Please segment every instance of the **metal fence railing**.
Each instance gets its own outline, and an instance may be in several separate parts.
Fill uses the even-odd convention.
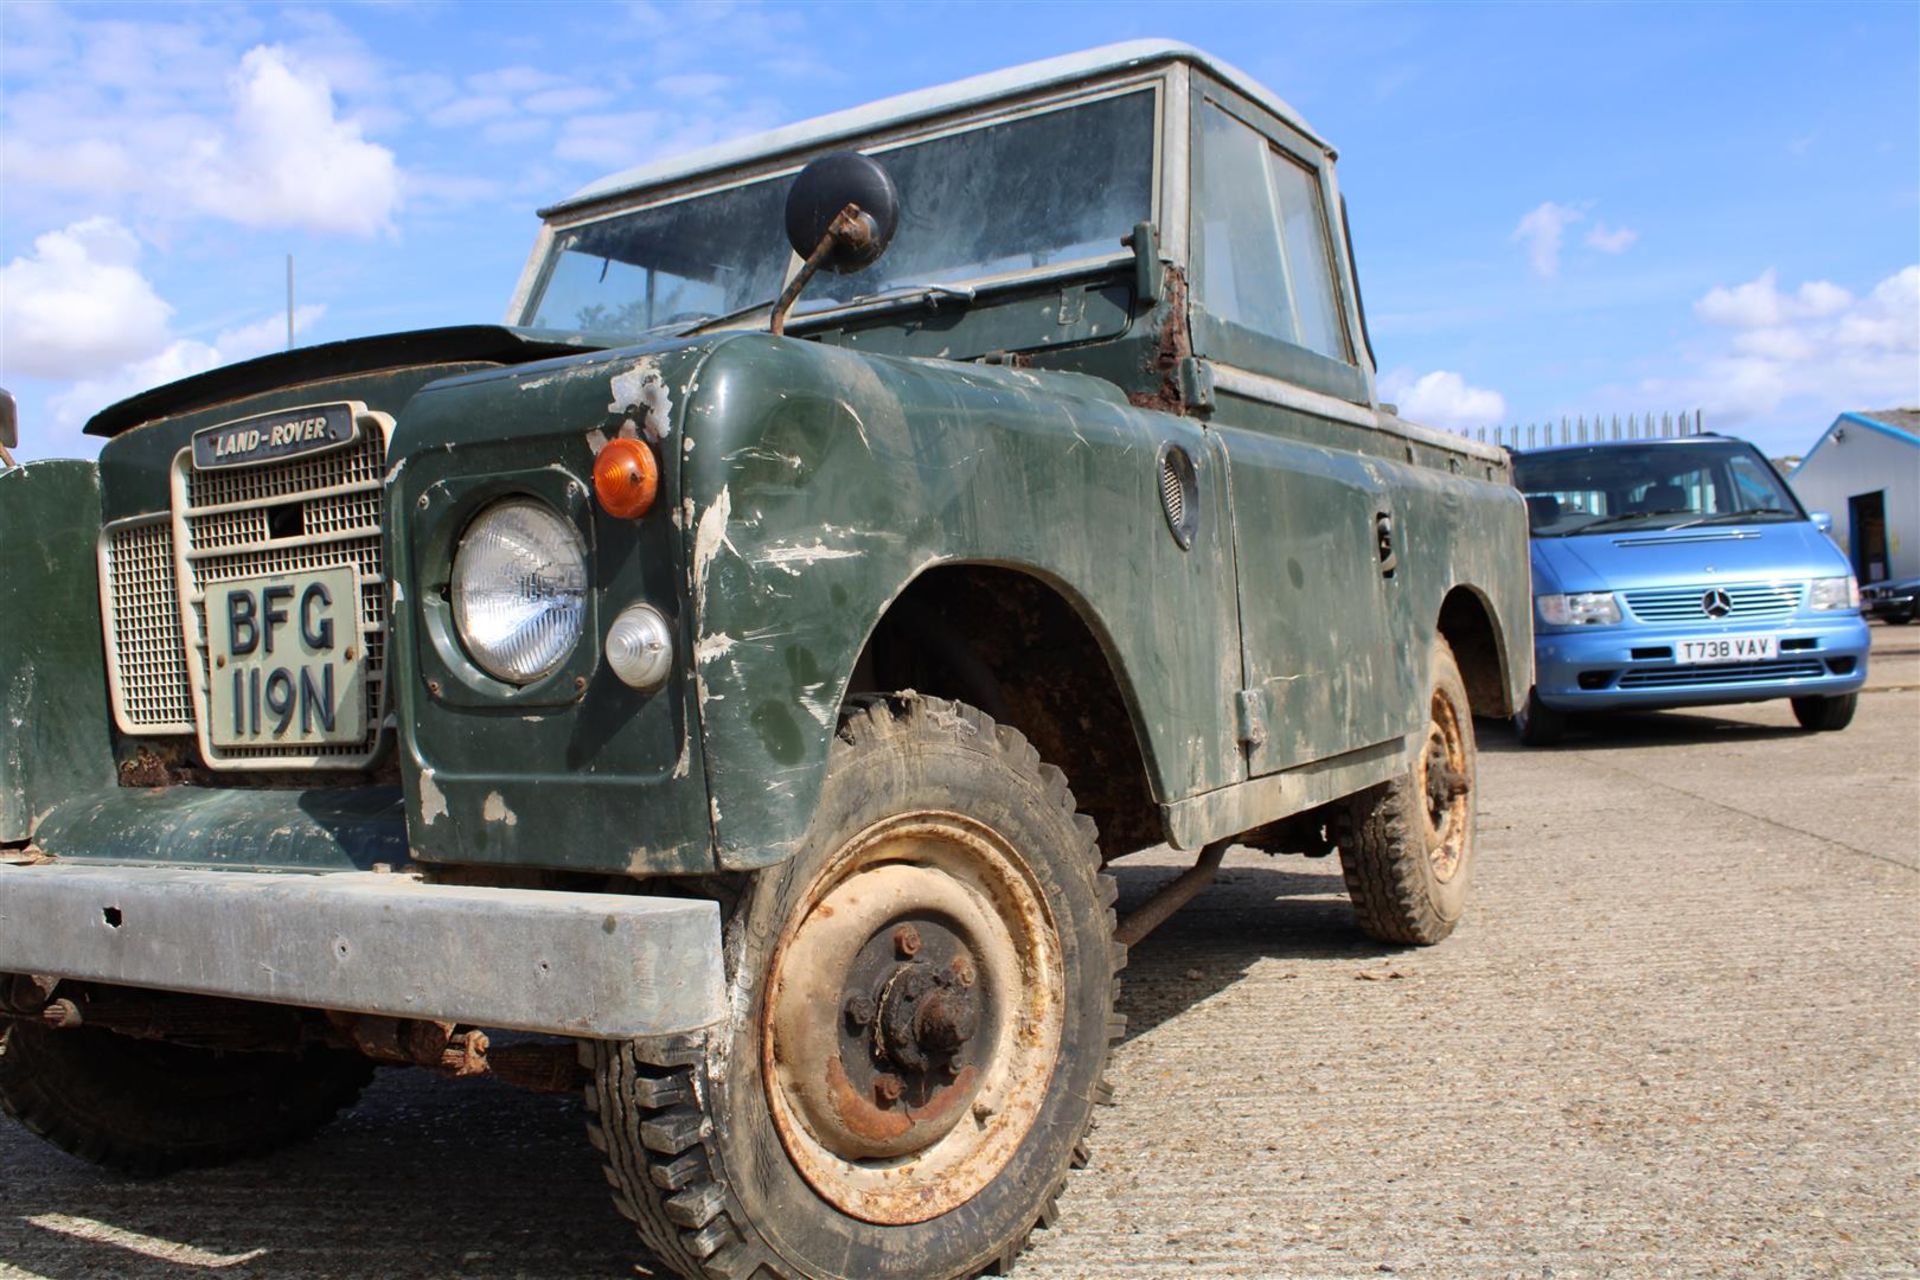
[[[1608,441],[1666,438],[1704,433],[1704,419],[1700,409],[1658,414],[1597,415],[1590,419],[1583,415],[1539,423],[1483,427],[1457,432],[1468,438],[1516,449],[1537,448]]]

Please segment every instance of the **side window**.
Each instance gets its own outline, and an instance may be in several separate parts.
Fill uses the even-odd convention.
[[[1336,291],[1322,190],[1316,173],[1275,148],[1255,130],[1209,102],[1202,104],[1202,154],[1195,212],[1200,251],[1200,297],[1209,312],[1222,319],[1347,363],[1353,359]]]

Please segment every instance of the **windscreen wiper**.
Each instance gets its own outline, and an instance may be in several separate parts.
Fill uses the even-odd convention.
[[[1692,524],[1715,524],[1763,516],[1776,516],[1797,517],[1798,513],[1789,509],[1772,506],[1764,506],[1738,511],[1725,512],[1703,517],[1700,521],[1688,522]]]
[[[1627,512],[1601,517],[1581,527],[1575,532],[1584,533],[1592,532],[1601,528],[1624,522],[1662,516],[1688,514],[1692,513],[1694,509],[1690,507],[1657,509],[1634,512]]]
[[[936,283],[904,282],[842,302],[823,300],[821,304],[798,313],[805,315],[872,304],[896,302],[902,305],[924,303],[935,305],[942,301],[953,301],[971,305],[975,298],[975,291],[970,287]],[[717,316],[705,318],[677,331],[675,337],[693,336],[709,329],[742,319],[775,306],[775,300],[770,299]]]

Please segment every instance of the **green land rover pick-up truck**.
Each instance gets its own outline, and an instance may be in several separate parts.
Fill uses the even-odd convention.
[[[905,96],[609,178],[549,209],[506,322],[318,345],[198,375],[101,410],[99,462],[38,462],[0,473],[0,1103],[34,1132],[102,1165],[149,1174],[256,1153],[307,1134],[351,1101],[376,1062],[585,1092],[616,1200],[662,1265],[691,1277],[956,1277],[1010,1264],[1079,1162],[1104,1079],[1126,949],[1206,880],[1228,846],[1340,856],[1361,928],[1384,941],[1434,943],[1460,919],[1474,850],[1474,715],[1510,715],[1530,684],[1525,511],[1501,453],[1404,422],[1379,402],[1330,147],[1277,97],[1188,47],[1127,44]],[[1161,843],[1196,853],[1195,867],[1121,921],[1108,860]]]

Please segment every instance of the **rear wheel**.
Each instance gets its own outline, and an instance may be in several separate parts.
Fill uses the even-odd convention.
[[[1471,712],[1457,665],[1445,638],[1436,638],[1430,660],[1427,730],[1418,752],[1402,777],[1355,796],[1339,842],[1343,874],[1361,928],[1377,941],[1422,945],[1439,942],[1452,932],[1465,909],[1474,846],[1474,785],[1476,764]]]
[[[226,1052],[130,1038],[91,1028],[58,1029],[17,1020],[0,1032],[0,1106],[40,1137],[80,1158],[125,1173],[150,1176],[262,1154],[306,1138],[351,1104],[371,1077],[372,1066],[359,1055],[315,1048],[299,1054]]]
[[[1799,724],[1808,731],[1825,732],[1843,730],[1853,719],[1857,707],[1858,693],[1850,693],[1843,695],[1798,697],[1791,699],[1792,710]]]
[[[792,861],[756,874],[728,920],[727,960],[734,995],[730,1022],[700,1038],[587,1044],[592,1139],[604,1151],[617,1202],[660,1261],[686,1277],[958,1277],[1010,1266],[1034,1226],[1047,1223],[1067,1171],[1083,1152],[1117,1019],[1112,1010],[1124,951],[1112,942],[1114,883],[1100,873],[1093,823],[1076,813],[1064,779],[1016,733],[961,704],[907,697],[875,702],[847,715],[808,839]]]

